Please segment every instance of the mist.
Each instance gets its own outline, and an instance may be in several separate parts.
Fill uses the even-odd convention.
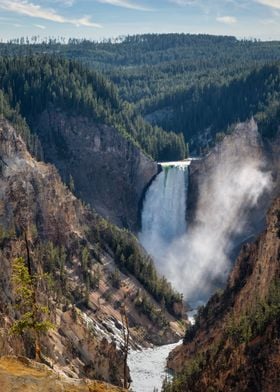
[[[199,196],[193,224],[189,225],[185,234],[173,241],[168,243],[159,235],[148,236],[143,244],[153,257],[157,267],[172,283],[175,289],[183,293],[186,300],[194,307],[205,302],[216,289],[224,284],[232,266],[230,256],[236,244],[237,236],[245,240],[249,214],[252,209],[257,207],[260,198],[271,186],[271,174],[265,170],[264,162],[260,153],[252,141],[240,138],[239,145],[232,145],[232,139],[221,144],[219,152],[215,156],[210,165],[211,169],[201,179],[199,183]]]

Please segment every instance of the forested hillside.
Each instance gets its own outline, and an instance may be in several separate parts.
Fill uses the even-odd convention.
[[[117,118],[110,113],[109,117],[123,130],[132,135],[149,154],[158,159],[181,158],[184,154],[183,140],[171,134],[167,137],[158,126],[170,132],[184,133],[185,141],[190,144],[191,150],[199,152],[199,147],[208,147],[213,144],[217,133],[226,132],[229,126],[238,121],[245,120],[256,114],[265,135],[268,135],[267,124],[272,125],[278,116],[277,95],[279,90],[277,62],[280,58],[280,42],[267,42],[244,40],[238,40],[233,37],[221,36],[181,34],[147,34],[126,37],[121,39],[93,42],[87,40],[69,39],[68,41],[51,39],[41,42],[38,38],[14,40],[7,44],[0,44],[0,54],[13,55],[35,53],[53,53],[71,59],[77,59],[92,68],[100,71],[112,81],[118,89],[118,93],[109,83],[104,81],[112,96],[113,111],[121,109],[122,119]],[[143,115],[154,127],[149,127],[138,114]]]
[[[181,302],[181,295],[173,290],[170,285],[165,279],[158,276],[152,260],[149,256],[142,253],[135,237],[127,231],[119,229],[88,208],[83,208],[83,214],[93,223],[92,228],[88,227],[87,235],[90,237],[88,244],[92,241],[97,244],[98,251],[91,248],[91,257],[99,260],[102,248],[108,250],[108,246],[113,253],[116,264],[123,270],[132,273],[151,294],[160,301],[163,297],[168,308],[172,313],[173,305],[176,301]],[[25,122],[9,105],[0,89],[0,100],[2,103],[0,110],[1,130],[7,128],[6,121],[8,118],[10,125],[11,123],[19,136],[27,143],[32,139],[32,149],[38,142],[36,137],[32,138],[30,130]],[[22,228],[17,227],[17,218],[22,221],[29,218],[23,216],[26,211],[21,210],[19,205],[12,218],[7,214],[0,223],[0,242],[6,242],[21,236],[17,229],[21,232]],[[59,248],[64,244],[59,244],[60,240],[58,237],[57,243],[49,244],[45,249],[41,248],[41,258],[47,260],[48,269],[55,268],[55,261],[50,261],[48,252],[52,252],[52,257],[59,258],[62,251],[65,252],[65,258],[67,259],[67,250]],[[38,243],[49,235],[48,231],[43,227],[44,222],[39,223],[39,217],[37,224],[42,226],[35,229]],[[85,247],[85,243],[76,246],[77,258],[82,257],[82,252]],[[0,163],[1,173],[7,165],[2,156],[0,156]],[[87,264],[85,267],[83,278],[87,279]],[[60,183],[60,179],[55,172],[55,179]],[[53,226],[52,231],[60,230],[60,226],[57,228]],[[64,189],[65,195],[70,193],[68,189]],[[49,245],[56,247],[58,248],[49,250]],[[20,140],[16,143],[20,146]],[[2,143],[4,151],[5,143]],[[26,203],[32,203],[28,199]],[[42,192],[46,190],[43,186]],[[19,213],[20,217],[15,214]]]
[[[234,37],[221,36],[181,34],[147,34],[126,37],[118,40],[109,40],[102,42],[92,42],[87,40],[69,39],[68,42],[50,39],[41,44],[37,36],[30,40],[24,38],[12,41],[8,44],[0,44],[0,54],[27,54],[31,51],[41,53],[56,53],[72,59],[78,59],[94,68],[104,71],[120,88],[121,97],[134,103],[142,100],[142,104],[151,99],[161,98],[178,90],[188,87],[199,80],[207,82],[219,79],[227,79],[243,70],[272,61],[278,60],[280,56],[280,42],[266,42],[243,40],[238,40]]]
[[[280,93],[280,72],[279,63],[276,64],[266,65],[254,69],[249,73],[242,74],[228,82],[218,83],[213,82],[202,86],[196,85],[183,92],[177,94],[166,98],[154,107],[150,106],[149,111],[153,112],[148,116],[151,121],[159,124],[168,130],[184,130],[184,136],[190,143],[191,148],[205,146],[209,143],[213,145],[215,138],[223,137],[223,133],[229,132],[232,125],[246,120],[253,116],[256,118],[261,132],[264,137],[272,137],[276,134],[278,127],[280,115],[280,105],[279,101]],[[162,110],[157,112],[158,108],[162,108]],[[206,137],[201,141],[203,135]]]
[[[30,125],[40,113],[52,106],[57,110],[62,110],[71,114],[82,115],[96,121],[98,123],[106,124],[114,127],[125,137],[140,147],[149,155],[158,160],[164,160],[181,159],[185,157],[186,151],[183,136],[165,132],[158,127],[153,127],[142,119],[130,105],[121,101],[115,86],[97,72],[90,70],[81,64],[71,60],[66,60],[53,56],[41,55],[43,56],[32,55],[21,57],[6,57],[0,58],[0,86],[6,94],[11,105],[26,118]]]

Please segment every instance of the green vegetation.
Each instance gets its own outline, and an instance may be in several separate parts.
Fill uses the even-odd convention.
[[[163,303],[167,310],[176,317],[179,318],[183,315],[176,308],[175,304],[182,304],[182,296],[174,290],[169,282],[163,277],[159,277],[153,263],[152,259],[144,254],[141,250],[135,237],[126,230],[122,230],[111,224],[94,213],[94,219],[88,227],[87,238],[90,249],[83,242],[75,244],[75,252],[69,252],[64,247],[48,242],[40,247],[41,256],[44,263],[45,270],[49,272],[53,278],[57,292],[61,293],[62,287],[69,300],[81,301],[83,298],[87,300],[89,290],[94,290],[99,287],[100,273],[98,254],[97,249],[102,249],[107,253],[109,248],[113,255],[117,266],[126,274],[130,273],[139,281],[158,303]],[[80,260],[81,294],[69,292],[67,282],[66,265],[71,266],[72,260],[76,258]],[[117,268],[111,276],[112,285],[117,289],[121,286],[120,275]]]
[[[164,314],[161,309],[157,309],[148,298],[147,296],[140,291],[139,291],[135,300],[135,304],[139,311],[141,313],[147,316],[153,323],[158,325],[161,327],[165,327],[169,324],[165,317]]]
[[[4,92],[9,103],[19,113],[24,117],[31,128],[40,114],[46,110],[62,110],[72,115],[82,115],[89,118],[96,123],[105,124],[115,127],[122,135],[133,143],[140,146],[147,154],[158,160],[181,159],[185,157],[186,149],[183,136],[172,133],[167,133],[158,127],[154,127],[144,121],[128,103],[123,102],[119,99],[117,90],[114,85],[97,72],[87,68],[80,63],[71,60],[67,60],[52,56],[40,55],[42,56],[31,55],[24,57],[0,57],[0,87]]]
[[[87,304],[89,293],[92,290],[98,289],[101,276],[99,257],[101,250],[112,254],[117,265],[125,274],[132,274],[144,287],[153,298],[177,318],[182,316],[176,304],[182,305],[182,295],[175,291],[165,278],[158,275],[151,258],[143,254],[135,237],[127,231],[119,229],[88,209],[87,213],[90,217],[85,238],[81,240],[72,240],[66,248],[58,238],[56,243],[40,239],[40,231],[33,229],[31,242],[32,262],[38,269],[42,269],[51,283],[52,289],[52,296],[59,301],[63,298],[64,305],[79,303]],[[2,227],[0,242],[6,241],[5,246],[16,238],[21,239],[21,233],[12,228],[5,231]],[[68,270],[74,268],[80,279],[80,284],[78,288],[74,287],[69,281]],[[116,269],[111,278],[113,287],[119,288],[121,283],[119,271]],[[153,307],[150,313],[155,313]],[[157,320],[161,319],[157,316]]]
[[[276,225],[275,223],[275,227],[277,234],[278,238],[280,238],[280,210],[278,210],[276,214],[277,218]]]
[[[172,102],[162,102],[163,106],[172,106],[172,115],[163,116],[161,120],[157,121],[164,129],[178,131],[183,128],[185,137],[190,143],[191,148],[198,148],[200,143],[197,142],[199,136],[204,135],[205,143],[210,140],[210,145],[224,137],[221,132],[225,133],[229,131],[232,125],[240,121],[245,121],[254,115],[260,126],[261,133],[265,136],[271,137],[277,133],[280,116],[280,69],[278,64],[266,65],[255,69],[249,73],[243,72],[232,80],[222,83],[213,81],[206,85],[201,86],[197,85],[172,97]]]
[[[20,114],[19,109],[19,105],[15,105],[15,109],[12,108],[8,102],[7,98],[2,90],[0,90],[0,119],[6,119],[13,125],[17,132],[23,139],[28,149],[36,158],[40,160],[43,156],[42,149],[40,142],[37,136],[31,133],[29,128],[26,122]]]
[[[234,318],[230,317],[228,320],[226,330],[225,332],[228,337],[238,344],[247,343],[257,336],[263,335],[268,325],[274,320],[278,319],[280,316],[280,280],[277,280],[272,283],[268,295],[265,299],[257,301],[255,305],[248,309],[247,313]]]
[[[209,307],[207,306],[201,305],[197,310],[197,312],[195,316],[195,323],[188,326],[184,338],[184,344],[188,344],[187,343],[192,341],[194,338],[201,325],[208,317]]]
[[[90,228],[88,234],[89,241],[93,241],[99,239],[101,247],[106,250],[108,246],[112,249],[114,255],[114,259],[119,268],[126,273],[130,273],[138,279],[138,280],[153,297],[156,301],[160,303],[163,301],[168,311],[176,317],[180,318],[183,315],[176,310],[175,303],[182,304],[182,296],[174,290],[165,277],[159,277],[151,258],[143,253],[140,248],[135,237],[126,230],[122,230],[102,219],[96,216],[95,225]]]
[[[207,362],[206,355],[202,353],[198,355],[194,360],[188,361],[182,373],[174,377],[174,380],[171,382],[165,381],[163,385],[162,392],[192,392],[192,386],[198,381],[202,371]],[[209,388],[209,392],[211,391]]]
[[[119,289],[121,286],[121,280],[120,271],[117,269],[115,269],[111,276],[112,284],[114,288]]]
[[[99,266],[101,250],[108,252],[109,248],[119,268],[126,273],[130,273],[136,277],[153,297],[160,303],[164,301],[167,309],[176,317],[180,318],[181,314],[176,311],[176,303],[182,304],[182,296],[174,290],[165,278],[159,278],[151,258],[143,254],[135,237],[126,230],[121,230],[103,219],[89,208],[85,208],[85,214],[87,223],[86,236],[83,240],[75,240],[72,245],[66,247],[59,237],[56,242],[47,241],[44,234],[34,226],[29,228],[32,239],[32,251],[35,264],[41,265],[44,272],[48,273],[53,282],[53,294],[58,298],[64,297],[68,303],[76,303],[87,300],[89,292],[98,288],[101,275]],[[22,231],[16,227],[16,215],[10,227],[0,227],[0,242],[2,246],[7,246],[8,242],[16,238],[21,238]],[[72,291],[68,279],[67,267],[73,267],[73,260],[79,260],[79,273],[81,280],[80,290]],[[16,131],[25,139],[31,135],[27,124],[18,113],[14,122]],[[0,91],[2,106],[1,116],[9,119],[10,113],[15,114]],[[25,134],[17,124],[24,124]],[[4,205],[0,204],[0,212],[4,213]],[[0,162],[0,168],[6,164]]]
[[[26,332],[31,332],[35,338],[35,345],[36,359],[40,360],[41,351],[40,346],[40,336],[54,327],[53,325],[47,317],[49,310],[47,306],[43,305],[38,301],[37,294],[37,286],[43,279],[47,280],[45,276],[32,275],[23,258],[18,258],[14,260],[12,268],[12,280],[15,296],[16,307],[20,314],[20,317],[13,324],[11,328],[11,333],[21,335]]]
[[[248,307],[245,313],[238,315],[229,315],[226,322],[226,326],[220,341],[207,348],[207,351],[202,351],[186,363],[184,370],[174,378],[173,382],[170,383],[166,382],[163,388],[164,392],[172,392],[191,391],[196,382],[201,379],[202,375],[206,368],[213,366],[225,366],[225,360],[228,356],[227,343],[232,343],[233,347],[237,348],[241,345],[248,345],[252,340],[258,336],[263,336],[269,326],[274,322],[279,322],[280,318],[280,279],[275,279],[271,284],[267,295],[262,299],[256,298],[255,303]],[[197,328],[191,328],[186,333],[185,343],[190,342],[194,339]],[[206,308],[201,309],[201,313],[198,318],[202,317],[202,313],[206,317]]]
[[[126,132],[136,140],[146,152],[159,160],[171,160],[171,157],[179,158],[186,154],[184,141],[188,142],[192,151],[200,152],[200,147],[209,147],[216,142],[216,133],[226,133],[233,123],[246,120],[255,114],[260,123],[261,130],[264,136],[271,136],[275,133],[280,114],[279,107],[279,75],[278,65],[273,65],[280,60],[280,42],[264,42],[248,40],[238,40],[234,37],[182,34],[146,34],[126,37],[122,39],[93,42],[87,40],[69,39],[69,41],[51,39],[41,42],[35,37],[29,40],[25,38],[14,40],[7,44],[0,44],[0,54],[5,55],[54,54],[73,60],[79,60],[90,68],[101,72],[114,83],[118,90],[116,101],[129,121],[114,117],[113,123],[118,125],[120,130]],[[185,134],[177,139],[172,132],[168,137],[158,126],[166,130]],[[150,128],[139,114],[145,116],[155,126]]]
[[[0,226],[0,243],[1,247],[3,247],[5,243],[6,240],[10,240],[9,239],[14,237],[15,235],[15,231],[14,227],[11,227],[7,229],[2,226]],[[0,201],[0,210],[1,212],[1,208],[2,204]]]
[[[31,52],[36,53],[55,53],[70,59],[78,59],[93,68],[100,70],[108,75],[118,87],[122,98],[130,103],[141,103],[142,108],[151,102],[155,102],[184,90],[195,84],[207,84],[212,81],[225,81],[238,74],[242,70],[251,68],[272,61],[278,60],[280,56],[280,42],[264,42],[248,40],[238,40],[233,37],[207,35],[203,34],[194,35],[190,34],[145,34],[141,35],[130,36],[117,40],[108,40],[101,42],[94,42],[84,39],[69,39],[69,41],[50,39],[40,44],[36,37],[29,39],[23,38],[14,40],[7,44],[0,44],[0,55],[27,55]]]

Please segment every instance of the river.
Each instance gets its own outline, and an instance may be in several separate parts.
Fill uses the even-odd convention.
[[[157,346],[153,348],[144,349],[141,351],[131,351],[129,355],[128,362],[129,367],[132,380],[131,389],[132,387],[133,392],[154,392],[155,390],[159,392],[161,391],[163,381],[168,374],[166,371],[166,364],[167,358],[169,354],[175,347],[181,343],[181,342],[174,344],[161,346]]]

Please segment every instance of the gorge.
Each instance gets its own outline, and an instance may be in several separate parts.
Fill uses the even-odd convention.
[[[152,255],[158,269],[163,275],[168,276],[175,288],[184,294],[189,307],[196,308],[206,303],[210,296],[219,288],[223,288],[233,265],[235,255],[246,241],[254,239],[263,228],[263,211],[267,210],[276,188],[279,184],[272,179],[272,169],[267,159],[259,136],[256,123],[252,121],[238,125],[233,133],[227,136],[208,156],[201,160],[161,163],[161,170],[148,189],[145,196],[142,213],[142,225],[139,239],[146,250]],[[166,346],[138,353],[132,351],[130,362],[132,373],[136,380],[135,385],[135,392],[152,391],[154,386],[160,389],[159,382],[153,384],[153,361],[157,360],[163,368],[166,359],[163,355],[168,355],[173,346]],[[188,198],[195,205],[192,199],[195,185],[197,194],[196,211],[189,211]],[[144,379],[148,380],[145,385],[140,381]],[[242,138],[242,148],[238,145]]]
[[[280,65],[264,65],[268,58],[274,59],[280,49],[256,43],[241,43],[225,37],[171,35],[127,38],[121,43],[91,43],[24,45],[0,44],[0,195],[0,379],[13,384],[17,382],[17,374],[9,374],[10,366],[30,373],[38,361],[53,369],[48,374],[53,383],[81,386],[82,391],[97,387],[123,391],[130,381],[133,392],[153,392],[160,389],[167,371],[174,372],[173,384],[164,385],[166,392],[202,392],[209,387],[218,392],[260,390],[261,378],[269,380],[266,365],[267,359],[274,379],[279,372],[280,290],[279,286],[280,190],[280,93]],[[22,289],[27,284],[33,299],[25,304],[19,294],[15,278]],[[220,51],[234,57],[221,59],[217,52],[218,42]],[[24,279],[16,273],[21,267],[29,279]],[[38,323],[48,327],[37,335]],[[46,380],[41,392],[49,392]],[[39,365],[38,376],[47,370]],[[253,55],[259,66],[248,61]],[[36,355],[39,341],[42,356]],[[276,392],[267,386],[262,392]],[[28,379],[29,387],[38,381]],[[8,385],[6,392],[17,391]],[[219,71],[216,62],[224,66]]]

